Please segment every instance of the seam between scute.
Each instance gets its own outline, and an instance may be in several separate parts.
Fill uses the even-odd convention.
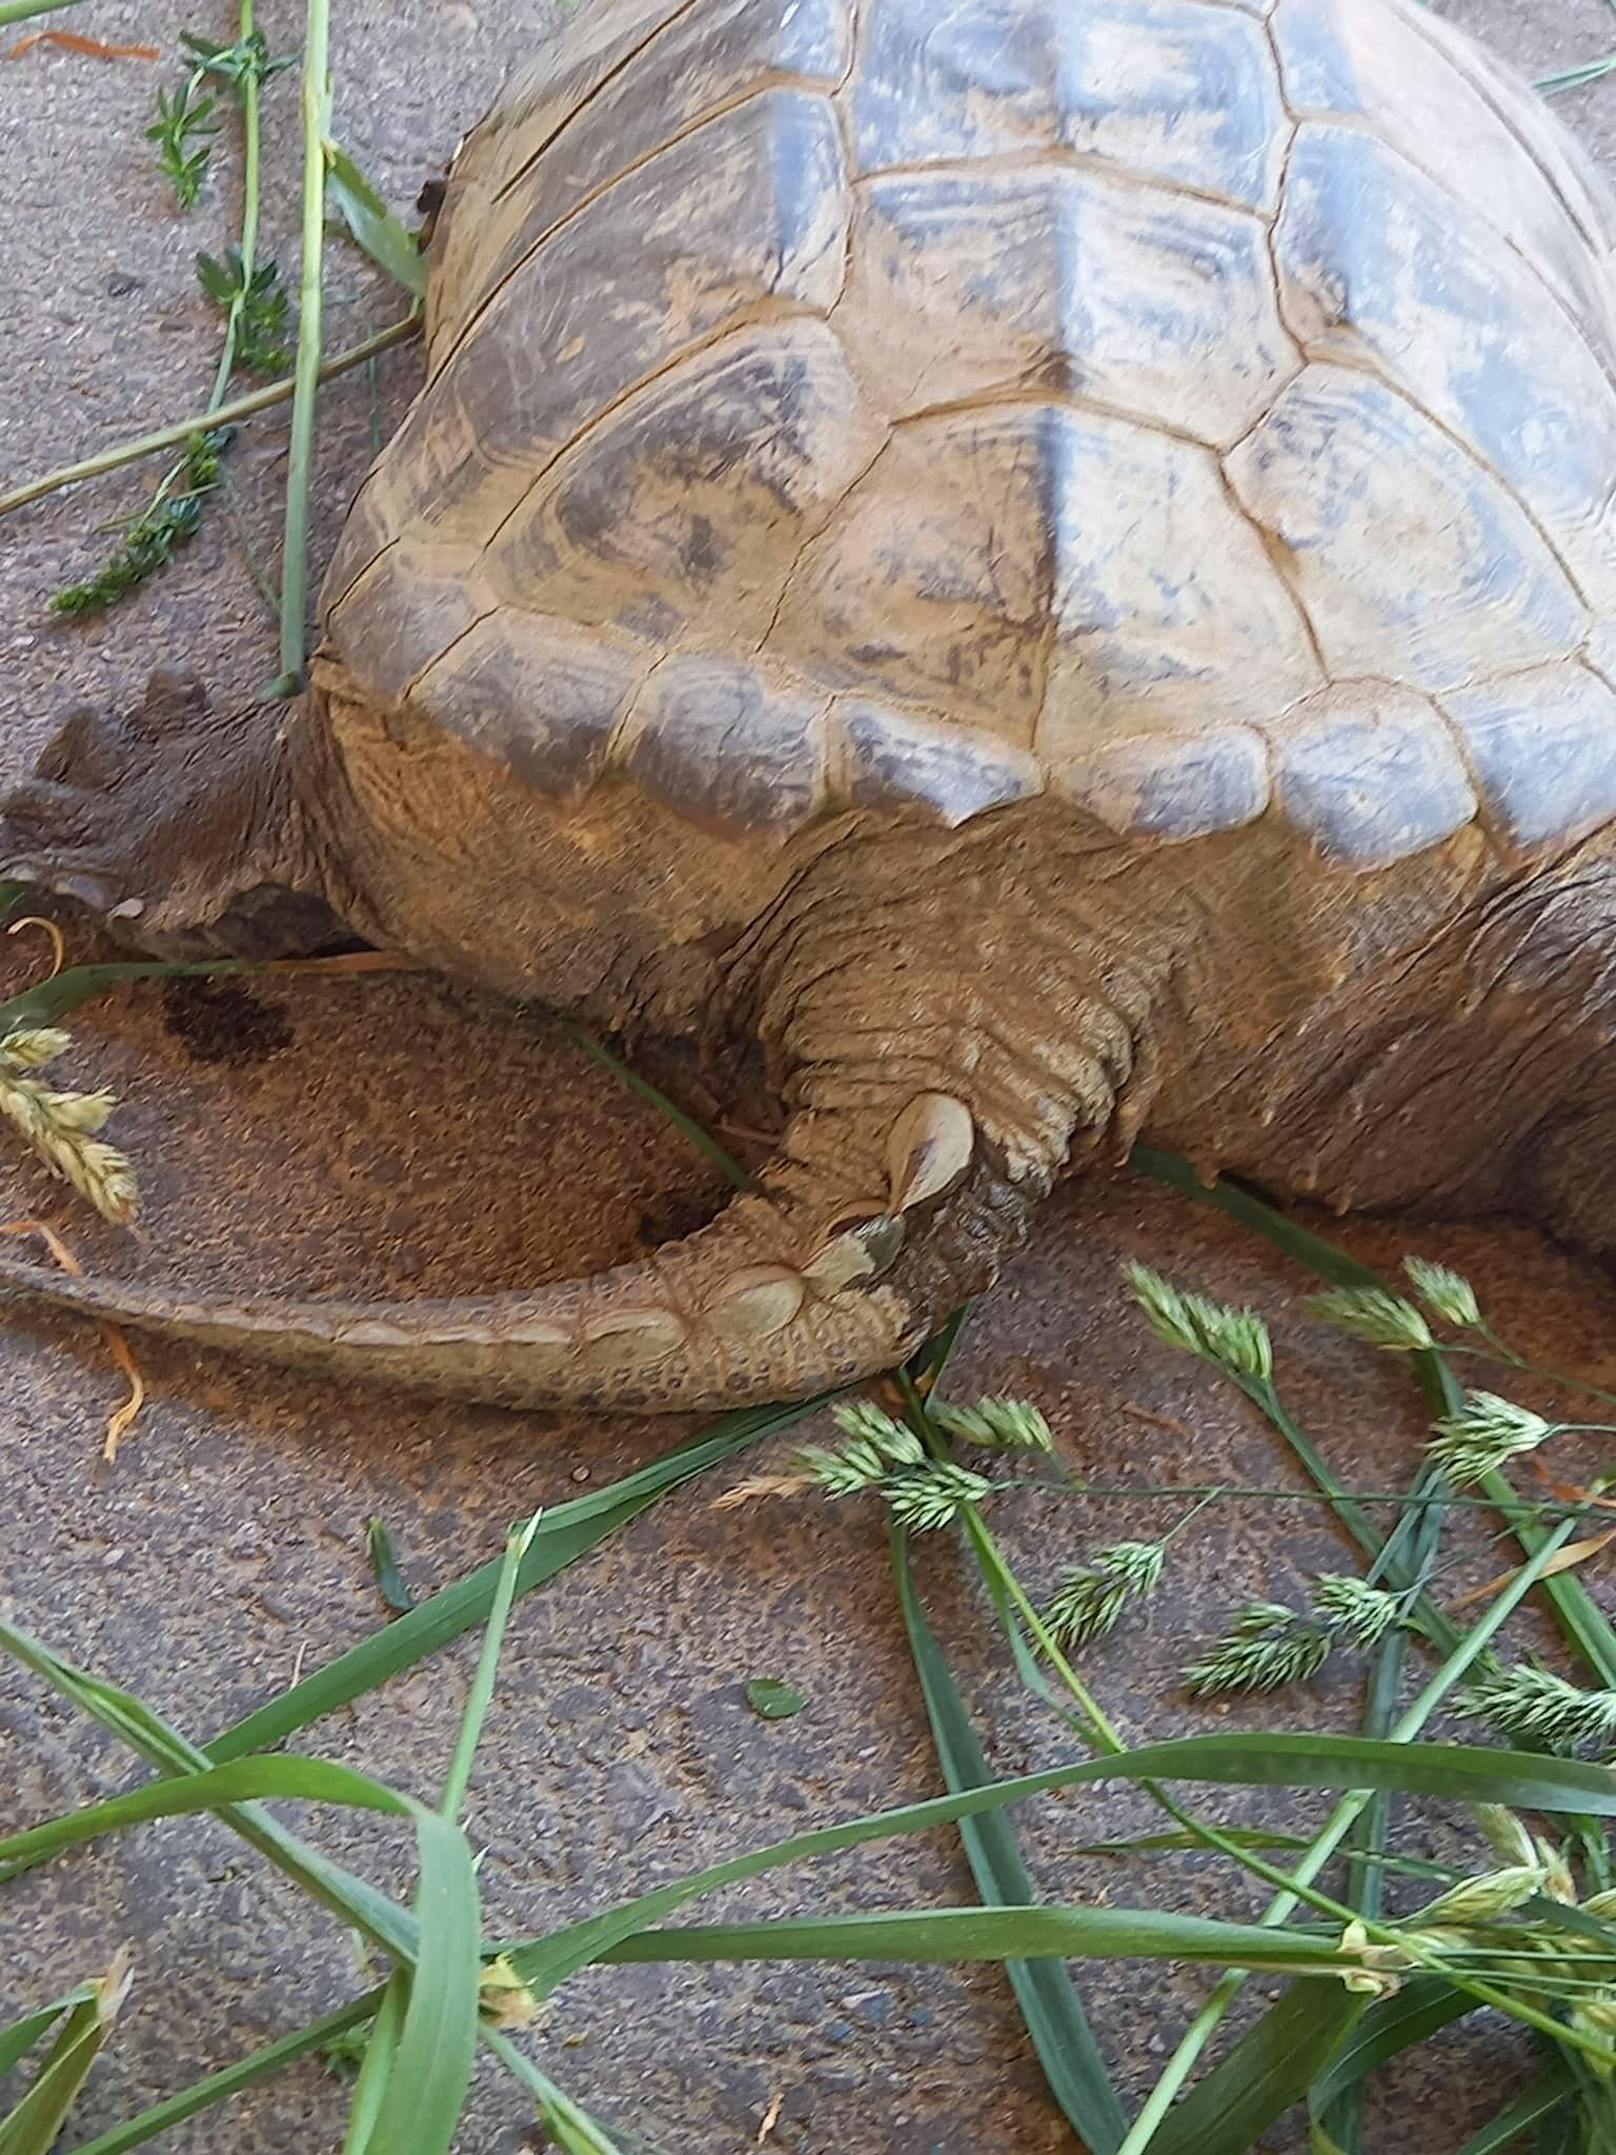
[[[595,187],[542,232],[480,298],[455,333],[453,340],[440,358],[432,353],[428,387],[450,363],[468,336],[540,250],[567,231],[576,220],[621,185],[639,175],[667,151],[686,142],[707,127],[781,88],[812,96],[834,108],[834,96],[823,82],[781,73],[771,75],[728,100],[707,109],[681,129],[658,140],[654,147]]]
[[[938,173],[977,174],[1016,169],[1035,170],[1042,166],[1100,172],[1147,192],[1191,200],[1264,221],[1271,212],[1218,190],[1191,186],[1098,152],[1056,143],[1025,149],[990,151],[974,156],[959,153],[927,159],[902,160],[886,165],[854,168],[853,183],[856,188],[873,181]]]
[[[633,66],[656,41],[702,4],[702,0],[684,0],[671,13],[648,31],[644,39],[624,54],[579,102],[569,109],[543,141],[513,174],[495,190],[492,200],[498,201],[524,176],[531,167],[622,74]]]

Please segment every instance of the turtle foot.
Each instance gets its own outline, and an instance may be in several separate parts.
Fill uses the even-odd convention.
[[[167,956],[227,951],[258,957],[327,946],[341,934],[300,861],[282,705],[262,705],[220,716],[198,681],[157,672],[137,707],[123,716],[81,708],[72,713],[39,759],[34,775],[0,803],[0,875],[67,899],[105,919],[120,935]]]

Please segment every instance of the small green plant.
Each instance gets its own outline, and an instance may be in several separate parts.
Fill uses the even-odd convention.
[[[293,358],[286,340],[289,320],[289,302],[274,259],[249,268],[238,245],[228,246],[223,262],[203,250],[196,257],[197,278],[202,291],[212,303],[235,316],[233,357],[236,367],[271,378],[284,372]]]
[[[237,105],[245,108],[269,78],[294,64],[294,56],[271,57],[261,32],[251,26],[250,14],[237,41],[227,45],[188,30],[180,32],[180,49],[189,71],[178,87],[157,90],[157,117],[145,132],[156,147],[159,166],[172,187],[178,207],[187,212],[196,205],[222,123],[217,117],[218,99],[215,87],[229,91]]]
[[[48,602],[53,613],[80,617],[103,610],[141,586],[171,560],[176,549],[191,541],[200,526],[205,500],[220,483],[222,457],[232,437],[232,429],[215,429],[198,436],[165,476],[145,508],[125,524],[117,548],[93,576],[58,590]]]

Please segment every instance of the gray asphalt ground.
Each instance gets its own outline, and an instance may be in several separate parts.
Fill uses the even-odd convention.
[[[81,1017],[79,1068],[124,1094],[118,1125],[149,1186],[143,1265],[205,1284],[428,1292],[527,1282],[615,1259],[704,1215],[720,1192],[674,1134],[536,1020],[423,980],[263,989],[222,1008],[136,990]],[[675,1441],[677,1425],[507,1414],[362,1395],[156,1347],[141,1350],[152,1399],[114,1470],[97,1460],[116,1381],[86,1328],[9,1313],[0,1340],[0,1607],[70,1657],[134,1689],[200,1739],[381,1621],[364,1535],[382,1517],[423,1594],[494,1554],[510,1518],[601,1485]],[[860,1507],[713,1511],[714,1482],[680,1493],[519,1611],[472,1801],[491,1927],[526,1933],[759,1841],[937,1789],[938,1776],[893,1604],[881,1521]],[[1028,2155],[1068,2147],[997,1972],[834,1966],[591,1973],[565,1990],[533,2041],[546,2069],[638,2149],[740,2155],[768,2115],[780,2155]],[[1133,1255],[1271,1315],[1296,1405],[1359,1487],[1406,1482],[1421,1434],[1403,1372],[1312,1324],[1293,1271],[1189,1203],[1132,1178],[1053,1203],[1028,1258],[970,1326],[960,1383],[1035,1398],[1093,1480],[1296,1483],[1264,1432],[1195,1368],[1154,1345],[1119,1291],[1119,1264]],[[157,71],[39,47],[0,69],[0,486],[195,408],[210,376],[216,331],[192,281],[192,253],[228,238],[228,180],[186,222],[171,214],[142,142]],[[136,1989],[68,2139],[86,2136],[352,1993],[351,1944],[219,1826],[171,1825],[79,1853],[4,1891],[0,2022],[134,1946]],[[234,502],[156,584],[99,624],[53,624],[43,602],[106,544],[91,529],[140,500],[139,475],[54,499],[8,523],[0,547],[0,778],[16,775],[71,701],[127,699],[155,663],[190,664],[224,697],[249,692],[269,670],[274,638],[244,558],[273,561],[286,434],[259,423],[233,452]],[[334,38],[337,132],[397,204],[409,204],[538,33],[530,0],[338,0]],[[1176,1694],[1174,1672],[1244,1596],[1293,1597],[1344,1554],[1311,1507],[1224,1504],[1187,1536],[1150,1622],[1092,1656],[1093,1679],[1130,1737],[1220,1725]],[[1608,1283],[1513,1226],[1421,1230],[1357,1222],[1343,1239],[1379,1263],[1413,1245],[1469,1269],[1506,1328],[1554,1359],[1616,1368]],[[1142,1803],[1111,1792],[1028,1816],[1027,1851],[1048,1894],[1241,1913],[1258,1905],[1241,1883],[1185,1857],[1111,1867],[1069,1853],[1076,1842],[1145,1830]],[[1521,2075],[1523,2054],[1501,2029],[1472,2021],[1377,2088],[1368,2142],[1378,2155],[1444,2155]],[[0,1831],[128,1785],[129,1761],[32,1679],[0,1668]],[[472,1664],[464,1643],[307,1734],[303,1742],[429,1796],[449,1755]],[[768,1880],[717,1905],[739,1914],[963,1901],[971,1892],[956,1846],[943,1835]],[[1054,1761],[1070,1746],[1005,1676],[981,1602],[942,1545],[924,1551],[927,1595],[1006,1772]],[[345,2093],[314,2060],[233,2107],[168,2135],[172,2155],[335,2148]],[[1192,1970],[1130,1967],[1083,1977],[1102,2040],[1127,2093],[1148,2085],[1206,1987]],[[323,560],[374,439],[407,401],[417,362],[405,352],[330,392],[322,410],[316,551]],[[1444,9],[1536,77],[1616,45],[1606,0],[1465,0]],[[1079,1549],[1166,1523],[1161,1503],[1047,1503],[1003,1511],[1015,1559],[1041,1589]],[[91,0],[62,24],[173,48],[180,27],[232,34],[217,0]],[[294,261],[296,88],[287,77],[269,93],[270,245]],[[0,1164],[0,1210],[69,1219],[85,1261],[130,1261],[8,1150]],[[388,318],[393,305],[363,263],[336,250],[328,337],[341,346]],[[480,2080],[462,2155],[507,2155],[534,2142],[509,2083]],[[402,1891],[408,1851],[348,1813],[317,1822],[322,1846]],[[1345,1666],[1306,1704],[1241,1707],[1235,1723],[1354,1726],[1359,1687]],[[1563,115],[1616,164],[1616,81],[1561,100]],[[751,1676],[786,1677],[809,1701],[796,1718],[765,1725],[744,1704]],[[288,0],[268,0],[264,24],[277,50],[299,36]],[[1505,1561],[1472,1537],[1454,1590]],[[1421,1820],[1416,1846],[1461,1848],[1452,1825]],[[1285,1809],[1229,1800],[1208,1809],[1250,1817]],[[7,974],[20,982],[37,950],[13,948]]]

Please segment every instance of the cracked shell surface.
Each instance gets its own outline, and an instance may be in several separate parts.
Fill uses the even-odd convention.
[[[627,786],[707,840],[776,847],[828,815],[923,810],[951,823],[1042,790],[1139,842],[1175,841],[1271,816],[1337,863],[1370,868],[1440,842],[1477,815],[1518,844],[1544,847],[1571,832],[1579,740],[1616,613],[1616,301],[1606,190],[1545,106],[1412,0],[866,0],[669,0],[608,0],[564,21],[460,155],[435,244],[428,385],[362,489],[327,585],[328,649],[367,701],[463,740],[551,799]],[[1351,792],[1357,755],[1400,797],[1391,813]],[[1548,709],[1559,781],[1520,768]]]

